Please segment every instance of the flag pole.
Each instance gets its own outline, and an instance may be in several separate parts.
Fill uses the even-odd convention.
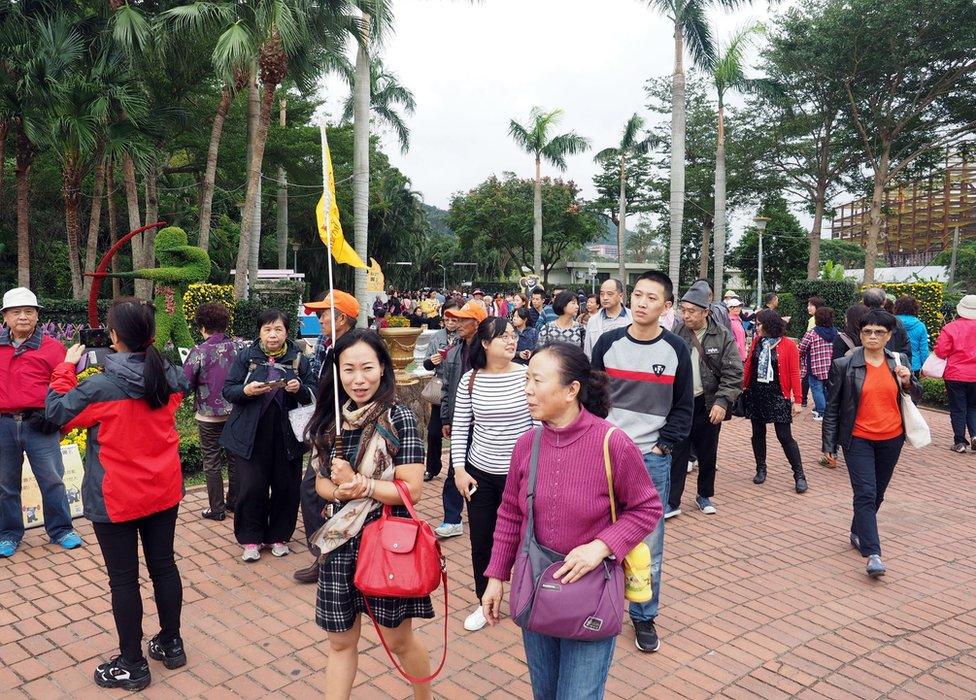
[[[330,366],[333,374],[333,395],[336,437],[336,449],[337,455],[341,459],[343,455],[339,454],[341,443],[341,416],[339,406],[338,386],[339,380],[336,368],[335,355],[335,296],[334,292],[331,217],[332,195],[329,185],[329,154],[326,130],[326,119],[323,115],[320,124],[322,159],[324,211],[327,251],[328,286],[332,301],[329,308],[331,345],[333,352],[333,361]]]

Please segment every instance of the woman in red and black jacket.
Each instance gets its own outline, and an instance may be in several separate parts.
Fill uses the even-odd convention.
[[[122,299],[113,304],[106,323],[115,352],[106,357],[104,371],[78,383],[74,367],[84,354],[84,345],[70,347],[63,362],[55,368],[46,402],[46,418],[66,431],[78,428],[89,429],[82,487],[85,517],[91,520],[107,569],[112,596],[112,607],[119,637],[120,655],[98,666],[93,677],[99,686],[137,690],[147,687],[151,680],[148,664],[142,652],[142,600],[139,587],[138,538],[142,540],[147,567],[152,580],[161,629],[149,642],[148,655],[174,669],[187,663],[180,634],[182,583],[174,555],[175,524],[183,490],[175,416],[185,390],[185,378],[152,346],[155,334],[154,309],[149,303],[134,299]]]
[[[791,431],[792,417],[801,411],[801,389],[798,347],[791,339],[783,335],[786,325],[777,312],[771,309],[764,309],[755,316],[756,335],[745,364],[743,383],[743,400],[745,411],[752,424],[752,445],[757,467],[753,483],[763,484],[767,476],[766,453],[766,424],[774,423],[776,435],[793,470],[796,493],[804,493],[808,487],[803,469],[799,447]]]

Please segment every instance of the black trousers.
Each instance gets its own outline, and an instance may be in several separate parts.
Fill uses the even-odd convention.
[[[300,508],[307,542],[311,551],[312,548],[311,537],[324,525],[325,519],[321,514],[327,503],[316,491],[315,485],[316,481],[316,475],[309,458],[300,486]]]
[[[290,460],[285,453],[283,429],[278,406],[272,403],[258,422],[254,445],[250,459],[237,458],[240,489],[235,511],[234,530],[237,541],[241,544],[267,544],[290,541],[296,527],[300,500],[302,456]]]
[[[497,518],[497,512],[501,502],[507,476],[490,474],[468,464],[465,470],[476,480],[478,487],[468,504],[469,530],[474,579],[477,599],[480,601],[484,594],[487,586],[487,579],[484,574],[490,562],[494,531]]]
[[[426,465],[426,470],[431,477],[439,475],[442,467],[442,452],[443,444],[442,423],[439,404],[433,404],[431,407],[430,417],[428,423],[427,442]]]
[[[236,504],[238,485],[235,455],[219,445],[219,441],[225,422],[210,422],[197,420],[209,506],[209,510],[214,513],[220,513],[228,509],[233,510]],[[228,473],[228,489],[225,503],[222,469],[226,465]]]
[[[791,423],[786,423],[774,422],[776,436],[782,447],[786,457],[794,472],[802,468],[802,462],[799,447],[791,431]],[[757,467],[765,468],[767,456],[766,435],[767,424],[763,421],[752,419],[752,446]]]
[[[949,380],[945,382],[948,398],[948,406],[950,414],[950,421],[954,437],[954,443],[966,443],[966,430],[968,429],[970,440],[976,440],[976,382],[967,382]]]
[[[844,449],[844,455],[851,481],[853,493],[853,516],[851,532],[859,537],[860,544],[860,552],[864,557],[881,553],[880,538],[877,523],[877,513],[882,503],[905,441],[904,435],[893,439],[876,441],[852,437],[850,446]]]
[[[689,437],[675,445],[672,454],[670,492],[668,499],[668,506],[671,510],[679,508],[685,486],[687,474],[687,466],[693,449],[698,459],[697,495],[708,498],[714,496],[717,456],[721,424],[713,425],[709,420],[704,395],[694,398],[693,421]]]
[[[180,623],[183,593],[181,577],[175,561],[174,542],[178,505],[167,510],[132,521],[117,523],[93,522],[93,529],[102,552],[108,574],[113,614],[118,632],[120,652],[124,661],[134,664],[142,661],[142,631],[143,606],[139,583],[138,539],[141,538],[148,572],[153,585],[154,596],[160,623],[160,641],[166,643],[180,636]]]

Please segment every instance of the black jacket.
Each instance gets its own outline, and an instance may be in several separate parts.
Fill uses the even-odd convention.
[[[265,381],[268,376],[267,357],[256,340],[252,344],[239,352],[232,365],[222,392],[225,399],[235,405],[224,427],[219,441],[222,446],[245,459],[250,459],[265,396],[249,396],[244,393],[244,386],[252,381]],[[284,403],[281,415],[284,450],[289,460],[299,457],[306,451],[306,446],[295,438],[286,413],[301,404],[307,404],[313,397],[316,383],[308,360],[289,338],[284,356],[276,360],[276,364],[286,370],[286,378],[294,378],[293,366],[296,356],[299,360],[297,376],[302,386],[296,394],[282,391]]]
[[[732,333],[713,318],[709,318],[707,328],[701,344],[707,357],[699,357],[700,373],[706,408],[709,412],[714,405],[718,404],[725,408],[727,417],[731,417],[730,408],[740,394],[743,381],[743,364]],[[690,351],[695,348],[691,330],[682,323],[675,331],[687,344]],[[714,370],[719,369],[719,375]]]
[[[838,447],[849,448],[861,397],[861,393],[866,373],[865,361],[863,348],[858,347],[847,356],[833,361],[829,378],[829,391],[822,426],[822,452],[836,455]],[[906,392],[895,374],[896,363],[894,354],[886,350],[887,364],[901,392],[909,394],[915,402],[920,398],[922,389],[918,380],[912,375],[910,388]],[[910,359],[902,355],[901,365],[911,368]]]

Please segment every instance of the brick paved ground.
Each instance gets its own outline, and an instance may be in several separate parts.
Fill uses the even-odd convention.
[[[630,625],[619,639],[608,689],[608,697],[811,697],[976,698],[976,541],[973,536],[976,519],[976,455],[951,455],[946,415],[929,414],[937,443],[921,452],[907,450],[894,477],[880,521],[889,575],[875,582],[864,575],[863,561],[847,544],[851,492],[844,469],[829,471],[815,465],[820,427],[805,417],[797,426],[812,488],[803,496],[794,495],[789,470],[777,447],[770,446],[770,477],[763,487],[753,486],[747,426],[740,419],[724,427],[715,516],[687,513],[669,522],[661,618],[662,650],[653,656],[635,652]],[[176,542],[185,587],[184,632],[190,664],[176,672],[151,661],[155,681],[145,693],[150,697],[313,697],[321,694],[327,657],[325,636],[312,622],[315,587],[294,584],[290,575],[309,555],[296,554],[279,560],[267,555],[257,564],[242,564],[229,521],[217,524],[197,518],[205,502],[199,490],[187,496]],[[58,552],[33,530],[16,558],[0,563],[0,687],[3,698],[105,697],[90,681],[94,665],[114,652],[116,643],[100,554],[88,523],[77,521],[88,546],[79,552]],[[531,697],[517,629],[510,623],[469,635],[460,624],[474,603],[465,541],[458,537],[447,544],[452,588],[449,661],[435,689],[439,697]],[[355,698],[407,697],[409,689],[393,673],[367,624]],[[438,654],[441,616],[420,628],[430,648]],[[154,610],[147,582],[146,633],[154,632]],[[420,510],[435,522],[440,499],[429,498]]]

